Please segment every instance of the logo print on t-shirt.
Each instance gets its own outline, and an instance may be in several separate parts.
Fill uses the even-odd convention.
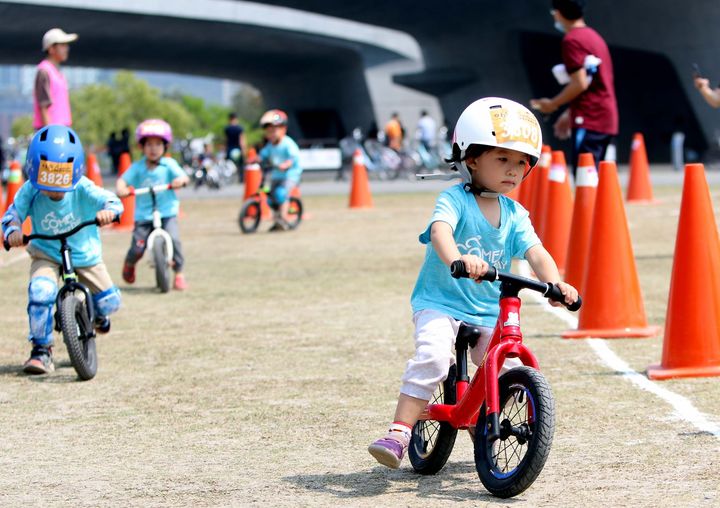
[[[490,265],[500,270],[504,270],[507,264],[504,259],[504,249],[494,250],[484,250],[481,243],[481,234],[468,239],[465,243],[459,243],[457,246],[461,254],[468,254],[477,256],[483,259]]]

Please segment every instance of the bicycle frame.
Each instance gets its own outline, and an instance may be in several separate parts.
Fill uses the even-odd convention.
[[[467,373],[467,350],[472,334],[460,334],[467,325],[461,325],[456,342],[457,371],[456,390],[456,404],[429,404],[419,419],[447,422],[455,428],[467,428],[473,426],[483,405],[486,405],[487,429],[488,440],[500,438],[499,417],[500,409],[498,379],[499,371],[507,358],[519,358],[524,365],[540,370],[537,359],[522,342],[522,334],[520,326],[520,315],[521,301],[518,296],[521,289],[526,288],[542,293],[547,298],[564,303],[564,298],[557,286],[505,273],[499,273],[492,267],[482,279],[488,281],[501,280],[498,319],[486,355],[471,381]],[[468,276],[462,261],[454,261],[451,267],[452,276],[458,278]],[[577,301],[566,307],[573,311],[580,308],[582,301],[579,295]],[[529,413],[528,417],[531,422],[535,416]]]
[[[156,197],[159,192],[165,191],[170,189],[171,185],[167,184],[163,184],[150,187],[134,189],[133,194],[135,195],[150,194],[152,201],[152,206],[153,210],[152,214],[152,218],[153,229],[147,239],[146,244],[146,249],[152,253],[153,244],[157,236],[162,236],[165,238],[167,250],[167,262],[170,263],[172,261],[174,252],[172,238],[169,233],[162,228],[162,221],[160,213],[157,207],[157,202]],[[153,256],[149,256],[150,265],[154,266]]]
[[[491,439],[500,436],[498,417],[500,409],[499,404],[498,374],[506,358],[519,358],[524,365],[539,369],[539,365],[534,355],[522,342],[522,334],[519,321],[521,304],[518,294],[521,287],[504,281],[501,286],[500,313],[486,354],[473,378],[469,380],[467,369],[467,354],[468,342],[466,337],[456,341],[457,370],[456,395],[457,403],[453,405],[443,404],[429,404],[420,419],[449,422],[453,427],[462,429],[473,426],[484,402],[489,424],[488,434]]]

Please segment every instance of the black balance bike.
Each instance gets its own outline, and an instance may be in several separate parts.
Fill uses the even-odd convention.
[[[97,373],[97,357],[95,340],[96,334],[94,326],[96,315],[90,290],[86,286],[79,282],[72,263],[71,250],[66,239],[87,226],[99,226],[97,218],[80,224],[67,232],[56,235],[47,235],[39,234],[23,235],[23,243],[27,244],[32,239],[60,240],[60,252],[62,261],[60,274],[64,284],[59,290],[56,299],[56,309],[54,314],[55,330],[61,332],[73,367],[81,380],[91,380]],[[4,243],[5,251],[11,248],[6,239]],[[119,222],[118,216],[113,222]]]

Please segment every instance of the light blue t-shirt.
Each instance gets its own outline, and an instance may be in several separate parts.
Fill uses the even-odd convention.
[[[139,188],[171,183],[176,178],[186,174],[175,160],[169,157],[162,157],[159,164],[153,170],[148,169],[145,156],[139,160],[133,163],[121,177],[128,185]],[[157,206],[162,218],[167,218],[177,216],[179,209],[179,201],[174,190],[170,189],[156,194]],[[152,197],[148,194],[143,194],[135,197],[135,222],[152,221]]]
[[[271,175],[271,180],[283,180],[287,179],[296,183],[300,182],[301,175],[303,170],[300,165],[299,160],[299,148],[293,139],[286,135],[276,146],[269,142],[260,150],[259,157],[264,162],[269,162],[273,167]],[[280,171],[277,166],[288,160],[293,160],[292,166],[285,171]]]
[[[60,234],[70,230],[82,222],[94,219],[98,211],[105,209],[120,214],[123,210],[122,204],[116,195],[97,186],[89,179],[82,177],[74,191],[66,193],[61,201],[53,201],[27,182],[21,187],[15,197],[14,202],[2,218],[4,232],[12,221],[23,222],[28,216],[32,219],[32,233],[51,235]],[[89,267],[102,262],[102,247],[97,226],[89,226],[68,238],[68,244],[72,250],[71,256],[74,267]],[[59,240],[45,240],[35,239],[30,242],[31,247],[38,250],[56,262],[61,263]]]
[[[453,235],[460,253],[477,255],[500,271],[509,271],[512,258],[524,258],[526,251],[533,246],[541,243],[534,230],[527,211],[518,203],[502,195],[498,198],[501,209],[501,223],[499,228],[493,227],[483,216],[472,193],[464,190],[462,183],[444,190],[437,199],[436,206],[427,228],[419,237],[420,243],[427,244],[426,255],[411,297],[413,312],[428,309],[438,310],[459,320],[485,327],[494,327],[499,311],[499,282],[483,282],[479,284],[469,279],[453,279],[449,269],[438,256],[430,242],[430,228],[435,221],[447,222],[453,228]]]

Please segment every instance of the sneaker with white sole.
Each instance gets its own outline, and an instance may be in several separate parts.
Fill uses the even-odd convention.
[[[388,434],[372,443],[368,448],[369,453],[381,464],[393,469],[399,468],[407,450],[409,443],[409,433],[391,430]]]

